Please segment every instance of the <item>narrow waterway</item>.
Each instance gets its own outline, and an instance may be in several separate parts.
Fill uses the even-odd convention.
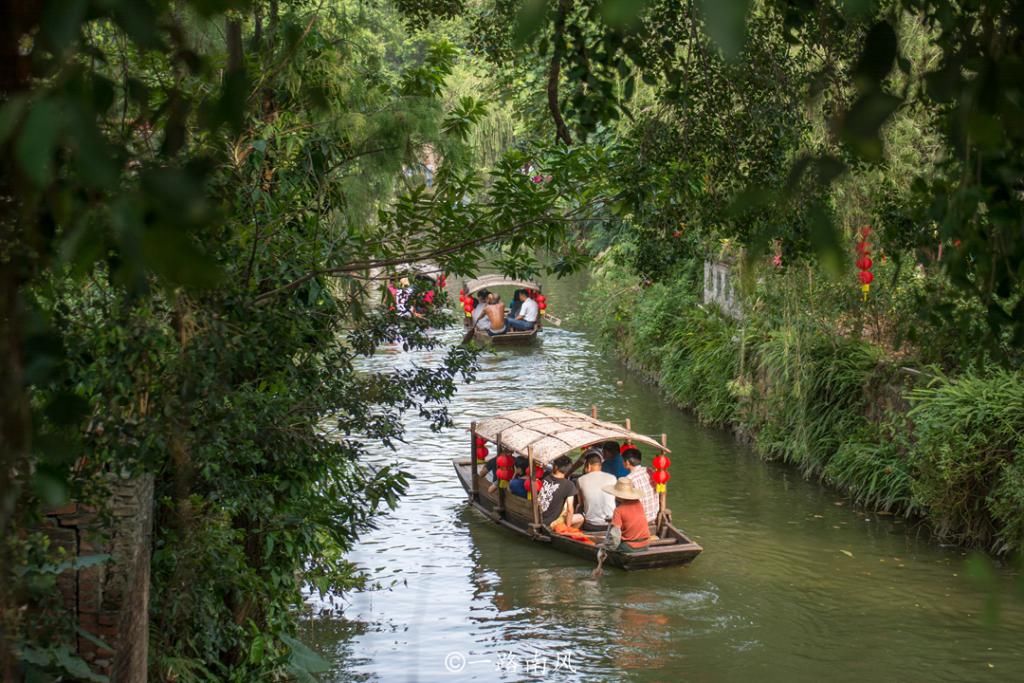
[[[381,463],[398,462],[416,477],[408,494],[351,555],[379,587],[332,601],[342,612],[309,620],[302,636],[336,665],[325,681],[584,681],[987,681],[1024,680],[1024,599],[1002,596],[998,621],[993,626],[983,618],[988,593],[967,575],[961,550],[939,547],[902,521],[857,511],[843,499],[785,466],[764,463],[727,433],[703,428],[598,349],[578,320],[564,329],[546,328],[540,346],[485,355],[477,382],[462,387],[450,408],[459,428],[437,434],[414,418],[408,424],[408,448],[376,453]],[[706,548],[691,566],[627,573],[614,569],[595,581],[589,563],[509,534],[467,507],[465,494],[454,476],[450,458],[468,453],[468,424],[473,419],[537,403],[585,410],[596,404],[602,418],[620,422],[629,417],[638,432],[666,433],[674,456],[668,502],[677,523]],[[434,362],[441,354],[408,354],[384,350],[367,363],[372,369]],[[578,292],[578,282],[547,286],[553,312],[562,316]],[[316,612],[332,604],[313,600]]]

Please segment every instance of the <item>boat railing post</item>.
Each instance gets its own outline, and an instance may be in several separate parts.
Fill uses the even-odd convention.
[[[539,504],[539,494],[534,485],[534,472],[535,470],[533,452],[533,447],[531,444],[527,449],[528,453],[529,467],[528,471],[529,475],[529,479],[528,483],[532,501],[533,523],[534,533],[538,533],[541,523]]]
[[[471,448],[470,459],[470,465],[472,473],[471,482],[471,490],[470,497],[471,501],[478,501],[479,497],[478,482],[478,467],[476,455],[477,448],[476,443],[477,438],[476,431],[476,422],[472,421],[470,427],[470,444]]]
[[[632,431],[631,428],[631,419],[627,417],[625,420],[625,427],[627,431]]]
[[[503,518],[507,518],[505,505],[506,497],[506,489],[501,480],[499,478],[498,485],[498,505],[495,512],[498,517]],[[502,443],[501,432],[499,432],[496,439],[496,445],[497,453],[496,457],[500,457],[502,453]]]
[[[667,492],[663,490],[659,494],[659,510],[656,534],[661,536],[667,522],[667,518],[671,514],[667,507]],[[661,433],[661,444],[663,449],[667,448],[667,437],[665,433]]]
[[[592,403],[591,410],[591,414],[592,418],[596,420],[598,416],[597,406],[593,404]]]

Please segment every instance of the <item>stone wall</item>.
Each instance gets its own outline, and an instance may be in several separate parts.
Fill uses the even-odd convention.
[[[732,263],[725,261],[709,261],[704,262],[704,275],[703,300],[704,304],[717,304],[721,310],[735,319],[742,318],[742,309],[733,282]]]
[[[80,634],[76,642],[78,654],[99,673],[108,674],[113,683],[136,683],[146,680],[148,649],[148,611],[153,502],[153,479],[151,475],[132,479],[112,479],[110,485],[111,495],[103,514],[82,504],[73,503],[47,511],[43,527],[55,545],[64,548],[70,557],[80,558],[107,553],[112,557],[107,561],[64,572],[58,576],[58,586],[66,609],[74,618],[79,628],[111,647],[107,650]]]

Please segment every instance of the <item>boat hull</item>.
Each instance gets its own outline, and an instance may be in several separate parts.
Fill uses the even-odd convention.
[[[482,330],[471,330],[466,327],[466,342],[471,338],[479,345],[484,346],[489,345],[504,346],[525,345],[533,343],[537,340],[540,327],[536,327],[527,331],[512,331],[493,336]]]
[[[472,490],[472,469],[469,459],[454,459],[453,464],[460,481],[470,498],[470,504],[498,525],[564,552],[597,562],[598,545],[585,543],[553,532],[546,527],[533,525],[532,502],[506,492],[503,503],[498,492],[492,494],[487,491],[488,482],[483,479],[479,480],[480,489],[475,496]],[[666,524],[661,537],[652,547],[634,552],[609,551],[603,564],[631,570],[690,564],[704,549],[671,524]],[[599,543],[603,534],[587,534]]]

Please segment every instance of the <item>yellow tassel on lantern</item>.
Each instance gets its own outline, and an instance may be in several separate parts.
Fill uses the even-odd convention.
[[[868,297],[868,294],[870,289],[870,285],[868,284],[862,284],[861,289],[863,293],[863,300],[866,301]]]
[[[499,483],[499,488],[503,489],[508,488],[508,482],[505,480],[500,480]]]
[[[667,489],[666,484],[657,484],[656,487],[656,492],[658,493],[662,493],[667,491]]]

